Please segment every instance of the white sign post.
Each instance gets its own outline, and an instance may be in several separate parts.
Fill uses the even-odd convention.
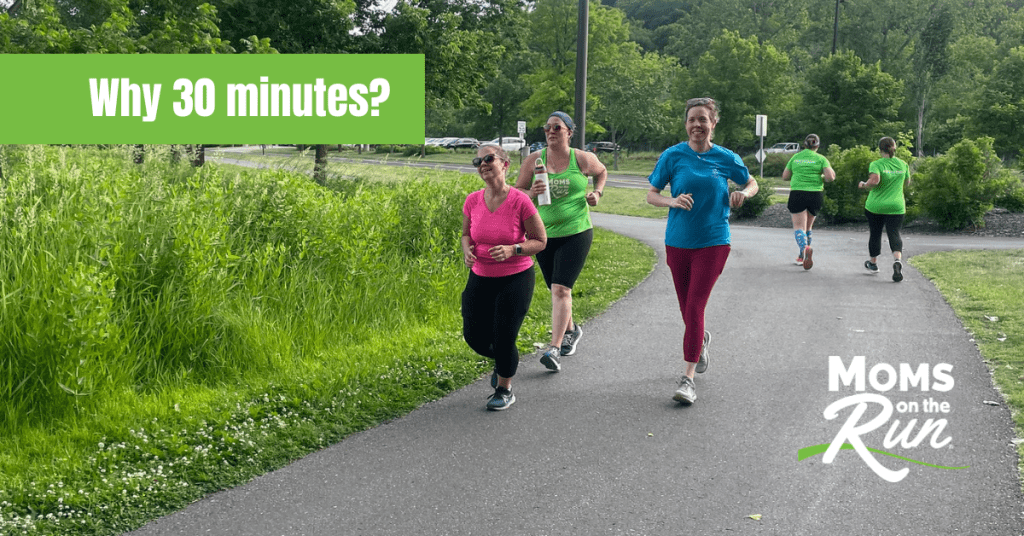
[[[763,164],[765,156],[764,149],[764,138],[767,133],[767,115],[756,115],[755,135],[760,137],[760,148],[756,156],[760,164],[760,174],[759,176],[763,178]]]
[[[527,127],[526,121],[521,120],[517,122],[517,130],[520,138],[523,138],[525,143],[525,135]],[[523,159],[527,155],[529,150],[529,146],[524,143],[524,146],[520,150],[520,165]]]

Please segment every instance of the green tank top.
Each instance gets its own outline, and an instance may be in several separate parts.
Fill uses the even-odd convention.
[[[570,160],[569,165],[564,171],[557,173],[548,172],[549,190],[551,197],[551,205],[538,206],[538,211],[546,228],[547,236],[556,238],[574,235],[592,228],[592,224],[589,211],[589,206],[586,201],[586,190],[589,180],[581,171],[576,160],[575,150],[570,148]],[[547,164],[546,148],[541,151],[541,159]]]

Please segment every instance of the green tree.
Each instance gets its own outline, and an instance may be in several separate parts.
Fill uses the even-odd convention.
[[[898,120],[898,112],[903,100],[903,82],[882,71],[880,63],[865,64],[851,50],[821,59],[807,73],[807,83],[800,112],[801,120],[805,131],[819,133],[825,146],[836,144],[845,147],[866,144],[873,145],[881,136],[892,136],[900,130],[901,124]]]
[[[551,112],[558,109],[573,110],[575,102],[575,76],[578,3],[574,0],[539,0],[528,18],[530,32],[528,40],[535,67],[533,72],[523,77],[531,91],[530,97],[523,103],[523,111],[530,126],[541,126]],[[629,41],[629,27],[621,11],[592,2],[590,6],[588,41],[588,72],[600,73],[619,57],[623,50],[636,46]],[[587,109],[596,112],[600,107],[601,86],[618,82],[591,75],[588,79]],[[587,135],[603,133],[606,129],[596,121],[587,121]]]
[[[789,59],[770,44],[760,45],[754,36],[745,39],[735,32],[725,30],[712,40],[707,51],[701,57],[697,65],[687,97],[710,96],[720,102],[720,119],[715,132],[715,142],[735,148],[753,146],[755,137],[754,128],[756,114],[767,114],[773,117],[787,117],[795,107],[795,97]]]
[[[659,137],[667,126],[664,120],[667,110],[669,84],[676,68],[674,60],[652,52],[641,54],[637,46],[626,48],[620,56],[596,73],[598,79],[614,82],[597,85],[601,107],[593,116],[610,131],[612,141],[616,143],[623,139],[648,139]],[[613,168],[618,170],[618,152],[613,157]]]
[[[930,107],[930,94],[935,84],[949,69],[948,48],[953,26],[949,10],[943,7],[934,13],[921,34],[913,55],[914,73],[907,81],[916,110],[917,126],[916,152],[919,157],[924,155],[924,139],[926,115]]]
[[[994,145],[997,152],[1010,156],[1020,155],[1024,143],[1024,131],[1021,127],[1024,123],[1024,45],[1010,50],[1005,58],[999,61],[991,74],[985,78],[975,117],[974,131],[986,134],[995,138]]]
[[[515,31],[504,27],[515,23],[524,6],[516,0],[497,0],[486,3],[479,3],[469,0],[400,0],[390,12],[375,11],[370,4],[358,4],[357,19],[364,34],[357,40],[355,51],[363,53],[400,54],[425,54],[425,103],[428,110],[447,108],[457,109],[472,105],[485,106],[479,90],[498,73],[498,65],[507,52],[501,37]]]
[[[219,27],[224,38],[232,42],[238,43],[254,34],[269,39],[273,47],[281,53],[338,53],[351,51],[354,45],[350,32],[353,28],[353,16],[357,5],[351,0],[212,0],[221,18]]]

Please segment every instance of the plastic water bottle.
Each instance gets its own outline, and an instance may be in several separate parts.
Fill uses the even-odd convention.
[[[544,193],[539,195],[537,199],[539,205],[551,205],[550,192],[548,179],[548,175],[543,161],[538,156],[534,173],[535,173],[535,181],[540,181],[545,185],[546,189]]]

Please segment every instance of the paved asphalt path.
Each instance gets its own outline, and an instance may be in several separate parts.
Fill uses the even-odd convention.
[[[563,373],[548,373],[534,355],[526,356],[513,383],[518,402],[506,412],[486,412],[485,399],[491,392],[487,377],[405,416],[359,434],[237,488],[218,493],[132,533],[139,536],[172,535],[605,535],[763,534],[1024,535],[1024,511],[1011,418],[973,341],[936,290],[910,263],[904,283],[894,284],[886,262],[881,275],[871,276],[863,268],[867,235],[824,231],[815,234],[815,266],[810,272],[792,264],[792,235],[785,230],[733,226],[733,250],[707,310],[707,325],[712,333],[709,370],[697,378],[698,401],[687,408],[670,399],[683,367],[680,351],[683,327],[663,254],[664,221],[594,214],[595,224],[647,242],[659,253],[654,273],[604,314],[586,323],[577,354],[563,359]],[[894,414],[902,430],[910,420],[933,417],[949,421],[938,437],[952,439],[943,449],[929,446],[931,435],[916,448],[883,447],[886,425],[863,436],[867,446],[936,465],[967,469],[938,469],[876,454],[879,463],[890,469],[910,468],[905,480],[893,484],[876,475],[854,451],[842,451],[831,465],[820,454],[798,462],[797,449],[832,442],[851,412],[847,408],[832,422],[822,416],[827,405],[855,393],[850,386],[833,393],[828,388],[828,357],[866,356],[867,369],[879,364],[950,364],[955,387],[947,392],[893,389],[882,394],[894,404],[931,398],[949,404],[949,413]],[[940,249],[1021,247],[1019,240],[909,236],[905,237],[908,254]],[[861,424],[878,413],[873,404]]]

